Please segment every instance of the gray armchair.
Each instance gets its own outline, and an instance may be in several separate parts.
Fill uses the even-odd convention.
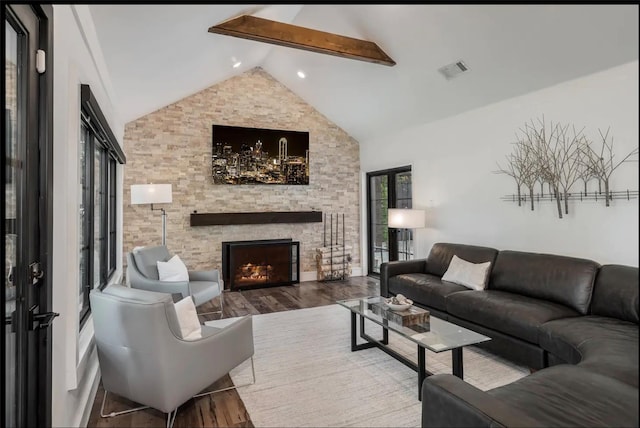
[[[192,397],[213,393],[219,391],[201,392],[247,359],[251,359],[252,369],[254,349],[251,315],[246,316],[221,329],[202,325],[202,339],[191,341],[181,339],[179,324],[171,295],[134,289],[118,285],[111,285],[102,290],[91,290],[90,299],[100,369],[105,392],[101,409],[101,417],[111,417],[151,407],[167,414],[167,427],[172,426],[178,407]],[[103,413],[108,392],[116,394],[145,406],[119,412]]]
[[[212,312],[222,314],[223,306],[223,281],[218,270],[200,271],[189,271],[189,282],[174,281],[160,281],[158,276],[157,261],[167,262],[172,256],[166,246],[156,246],[139,248],[127,254],[127,277],[132,288],[167,293],[180,293],[184,297],[191,296],[196,307],[211,300],[220,295],[220,311]]]

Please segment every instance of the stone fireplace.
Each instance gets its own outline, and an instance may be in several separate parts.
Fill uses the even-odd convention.
[[[299,282],[299,242],[288,239],[271,239],[269,240],[234,241],[222,242],[222,271],[225,288],[233,291],[256,288],[294,284]]]

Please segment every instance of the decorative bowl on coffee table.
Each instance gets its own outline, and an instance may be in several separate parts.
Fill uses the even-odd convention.
[[[387,299],[389,300],[385,300],[385,305],[389,307],[391,310],[398,311],[404,311],[408,309],[412,306],[413,302],[411,300],[407,299],[404,304],[395,304],[391,302],[391,299]]]

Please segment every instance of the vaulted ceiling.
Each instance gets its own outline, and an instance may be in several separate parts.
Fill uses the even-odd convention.
[[[359,141],[436,120],[639,59],[638,5],[254,5],[90,5],[98,37],[115,93],[116,108],[124,120],[128,122],[254,67],[261,67]],[[397,64],[391,67],[210,33],[208,27],[242,14],[246,14],[370,41],[379,45]],[[437,71],[440,67],[463,59],[470,71],[448,81]],[[297,71],[304,71],[306,78],[298,78]]]

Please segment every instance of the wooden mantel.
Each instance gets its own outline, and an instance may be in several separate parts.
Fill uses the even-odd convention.
[[[291,223],[299,223],[322,222],[322,211],[287,211],[285,212],[258,212],[224,213],[199,213],[195,212],[190,215],[190,226],[223,225],[258,224]]]

